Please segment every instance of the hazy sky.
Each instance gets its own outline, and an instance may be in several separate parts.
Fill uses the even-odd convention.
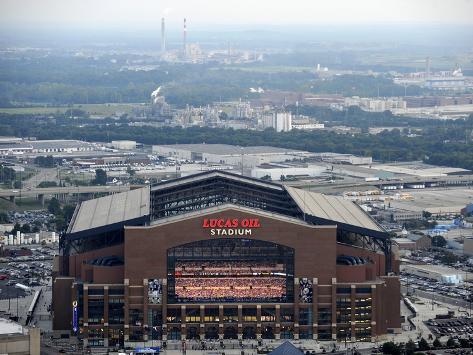
[[[180,23],[183,17],[188,17],[189,26],[201,26],[219,24],[248,24],[252,25],[265,24],[279,25],[296,24],[306,25],[329,24],[341,25],[346,24],[372,23],[459,24],[473,24],[473,0],[260,0],[0,0],[0,24],[8,26],[14,25],[30,27],[41,26],[95,27],[100,26],[108,27],[122,25],[143,28],[155,25],[163,14],[167,13],[167,20],[170,25]]]

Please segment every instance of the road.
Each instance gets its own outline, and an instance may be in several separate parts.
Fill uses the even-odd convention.
[[[31,188],[35,188],[37,187],[39,183],[46,181],[53,181],[57,183],[58,182],[57,175],[57,169],[55,168],[39,168],[37,169],[38,173],[34,175],[30,178],[27,180],[23,181],[23,187],[24,189]]]
[[[439,302],[441,302],[455,306],[457,306],[465,309],[466,312],[470,312],[470,302],[464,300],[443,295],[433,292],[429,292],[418,289],[415,289],[409,286],[409,291],[411,295],[417,296]],[[405,286],[401,286],[401,292],[405,295],[407,290]]]
[[[359,188],[369,186],[375,187],[383,189],[383,186],[403,186],[404,189],[409,189],[409,184],[418,184],[423,183],[430,187],[440,187],[473,186],[473,175],[450,175],[452,176],[436,177],[408,177],[404,179],[383,180],[367,182],[359,179],[358,180],[352,179],[348,182],[344,180],[340,181],[336,180],[332,183],[326,182],[317,182],[302,180],[304,181],[286,181],[284,184],[291,186],[299,187],[314,191],[325,190],[328,188],[334,189],[351,188]]]
[[[134,188],[137,188],[137,186],[123,186],[108,185],[104,186],[83,186],[55,187],[41,188],[13,189],[0,189],[0,197],[7,198],[12,196],[15,197],[36,196],[41,195],[70,194],[100,193],[104,192],[107,193],[113,193],[127,191]]]

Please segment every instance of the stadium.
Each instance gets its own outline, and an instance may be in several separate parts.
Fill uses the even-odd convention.
[[[83,202],[77,207],[67,230],[60,238],[60,254],[55,263],[53,279],[53,329],[62,335],[78,337],[86,346],[97,347],[150,346],[184,340],[227,339],[304,339],[351,341],[372,341],[400,329],[400,286],[398,276],[398,264],[392,254],[389,236],[375,221],[355,204],[340,197],[330,196],[220,171],[211,171]]]

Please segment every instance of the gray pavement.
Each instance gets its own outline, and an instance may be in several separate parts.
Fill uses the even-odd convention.
[[[473,304],[465,300],[451,297],[443,295],[433,292],[429,292],[418,289],[415,289],[409,286],[409,294],[417,297],[421,297],[429,300],[430,303],[434,302],[435,303],[441,302],[456,307],[465,313],[465,312],[470,313],[470,304],[473,308]],[[407,290],[405,286],[401,286],[401,291],[405,295]]]

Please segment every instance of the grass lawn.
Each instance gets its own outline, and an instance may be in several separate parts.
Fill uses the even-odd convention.
[[[0,113],[17,114],[48,114],[63,113],[71,108],[83,110],[92,115],[111,115],[116,114],[131,113],[134,108],[146,106],[146,105],[141,103],[119,104],[109,103],[111,104],[85,104],[69,106],[49,107],[42,106],[32,107],[28,107],[20,108],[22,107],[10,108],[0,108]]]

